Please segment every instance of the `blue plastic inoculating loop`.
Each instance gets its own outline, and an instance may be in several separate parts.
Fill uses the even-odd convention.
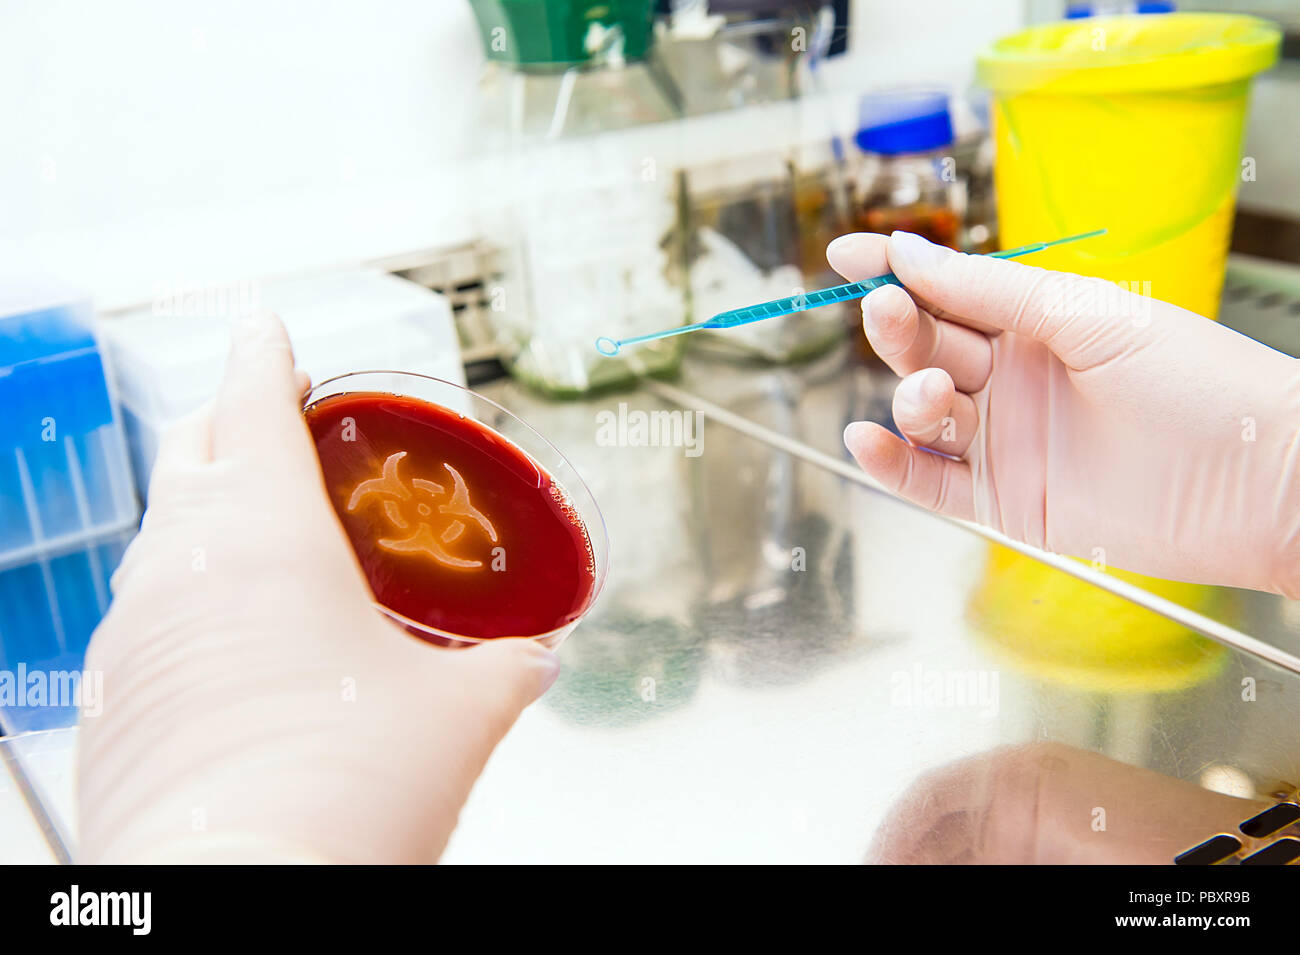
[[[900,280],[890,272],[872,278],[740,307],[718,313],[706,320],[620,339],[601,336],[596,340],[595,347],[602,355],[615,356],[625,347],[708,329],[727,329],[830,304],[862,298],[872,290],[885,284],[901,285]],[[988,254],[997,258],[1014,259],[1056,246],[1104,235],[1107,229],[1093,231]]]

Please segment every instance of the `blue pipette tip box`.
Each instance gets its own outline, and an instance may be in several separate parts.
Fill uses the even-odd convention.
[[[79,702],[84,702],[93,712],[103,688],[95,674],[83,674],[84,656],[91,635],[107,610],[110,600],[109,581],[134,533],[132,528],[73,548],[44,553],[37,560],[0,570],[0,732],[11,734],[59,728],[77,723]]]
[[[31,561],[46,553],[135,526],[138,513],[122,429],[114,409],[110,380],[105,371],[89,302],[73,293],[47,289],[15,289],[11,286],[0,288],[0,407],[5,409],[0,418],[0,569]]]

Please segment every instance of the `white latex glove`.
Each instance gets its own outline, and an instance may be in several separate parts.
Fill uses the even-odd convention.
[[[852,281],[893,271],[907,287],[882,286],[863,299],[864,327],[872,347],[902,379],[893,398],[894,420],[910,444],[873,423],[853,423],[845,432],[845,443],[863,468],[893,492],[928,508],[985,525],[1041,548],[1165,578],[1246,587],[1300,597],[1300,362],[1202,317],[1160,301],[1122,291],[1113,283],[945,249],[912,234],[851,234],[833,241],[827,252],[831,266]]]
[[[523,709],[552,683],[559,669],[555,655],[530,640],[502,640],[469,650],[440,650],[408,635],[374,610],[370,590],[326,496],[313,444],[299,410],[306,379],[295,375],[289,341],[278,319],[262,314],[238,326],[224,382],[215,404],[172,430],[159,453],[143,528],[113,579],[114,603],[92,640],[86,667],[103,673],[103,714],[83,716],[79,760],[80,861],[311,861],[424,862],[436,860],[455,825],[457,814],[493,748]]]

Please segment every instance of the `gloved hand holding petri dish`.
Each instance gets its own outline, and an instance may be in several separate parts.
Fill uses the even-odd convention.
[[[79,862],[276,861],[424,862],[437,859],[468,793],[493,748],[517,718],[557,677],[560,662],[541,642],[556,643],[595,599],[605,567],[603,526],[586,490],[549,445],[501,409],[454,386],[423,379],[404,389],[389,376],[339,379],[312,392],[318,412],[345,402],[357,442],[333,447],[325,417],[314,418],[334,483],[327,483],[302,409],[305,386],[281,322],[259,314],[237,325],[224,381],[214,403],[171,429],[158,455],[143,527],[113,578],[114,603],[90,644],[86,669],[103,674],[103,712],[83,714],[79,751]],[[472,609],[486,590],[538,566],[515,533],[548,520],[541,547],[570,588],[552,604],[510,600],[473,630],[447,615]],[[488,567],[443,567],[430,554],[461,562],[491,560],[492,542],[479,517],[494,528],[509,568],[500,578]],[[428,623],[470,630],[452,651],[425,642],[447,643]],[[378,592],[411,617],[404,627],[374,609]],[[572,514],[561,509],[543,477],[563,482]],[[393,459],[405,492],[385,484],[384,465]],[[374,542],[362,567],[352,540]],[[452,417],[443,436],[425,424]],[[586,573],[580,557],[584,541],[592,546]],[[358,400],[339,395],[370,390]],[[505,639],[506,632],[539,639]]]

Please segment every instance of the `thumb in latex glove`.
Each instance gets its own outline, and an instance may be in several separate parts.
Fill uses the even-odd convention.
[[[522,710],[549,686],[559,669],[555,655],[530,640],[503,640],[468,650],[440,650],[413,638],[374,611],[371,592],[326,496],[314,448],[299,408],[306,381],[295,373],[288,339],[278,318],[261,314],[238,325],[225,378],[215,404],[172,429],[158,455],[144,524],[113,580],[114,602],[91,642],[86,668],[103,673],[104,699],[100,716],[83,715],[79,761],[80,859],[86,861],[303,859],[366,862],[434,861],[453,830],[459,810],[491,751]]]
[[[1300,419],[1300,367],[1295,360],[1190,311],[1122,290],[1112,283],[988,257],[959,254],[907,233],[844,235],[827,249],[830,264],[851,281],[893,271],[905,285],[876,288],[862,302],[865,332],[874,350],[903,379],[895,392],[893,415],[906,443],[875,423],[854,423],[845,431],[845,443],[866,472],[908,500],[959,518],[974,520],[1034,546],[1162,577],[1300,595],[1300,497],[1296,473]]]

